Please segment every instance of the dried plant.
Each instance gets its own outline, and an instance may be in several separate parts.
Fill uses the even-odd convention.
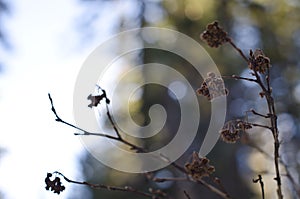
[[[258,95],[266,100],[268,108],[268,113],[259,113],[252,109],[247,111],[258,117],[264,118],[269,120],[269,125],[251,123],[244,119],[230,120],[226,122],[220,132],[220,136],[224,142],[233,144],[237,142],[241,135],[246,133],[249,128],[264,128],[270,131],[273,135],[274,149],[274,155],[272,156],[262,150],[254,144],[249,142],[248,144],[258,149],[269,158],[273,159],[275,170],[275,175],[274,179],[277,185],[277,195],[279,199],[283,199],[281,166],[286,169],[286,175],[300,198],[300,191],[295,187],[299,187],[287,170],[286,166],[280,158],[279,151],[280,146],[279,133],[277,125],[277,116],[271,89],[270,84],[270,58],[264,55],[263,51],[259,49],[249,51],[249,57],[244,54],[241,49],[237,47],[229,36],[216,21],[207,25],[206,30],[199,36],[211,47],[216,48],[224,44],[229,43],[239,54],[245,60],[253,78],[248,78],[235,75],[229,76],[223,76],[223,78],[228,78],[246,81],[256,84],[260,87],[261,91]],[[195,183],[203,186],[223,198],[231,198],[224,188],[219,178],[213,176],[215,171],[215,167],[209,164],[210,160],[205,157],[199,157],[198,153],[194,151],[191,162],[187,161],[185,165],[179,165],[174,162],[169,165],[182,173],[181,177],[160,178],[154,177],[153,173],[146,173],[145,176],[150,180],[158,183],[168,181],[184,181],[188,183]],[[45,180],[46,184],[46,189],[58,194],[66,189],[61,183],[59,176],[63,178],[66,182],[89,186],[95,189],[106,189],[112,191],[118,191],[129,192],[151,198],[171,198],[168,194],[158,189],[149,188],[147,192],[138,190],[129,186],[123,187],[118,187],[71,180],[59,172],[48,173]],[[65,121],[59,117],[55,109],[52,98],[49,93],[49,99],[51,103],[51,109],[55,116],[57,121],[65,124],[82,132],[74,135],[86,136],[84,135],[94,135],[108,138],[119,142],[130,147],[131,150],[137,153],[142,152],[147,152],[147,149],[132,143],[123,138],[119,132],[110,113],[109,108],[110,101],[104,89],[99,87],[102,93],[98,95],[89,95],[88,98],[91,102],[90,107],[100,106],[100,102],[104,101],[107,112],[107,116],[115,132],[115,136],[101,133],[92,133]],[[200,95],[205,96],[208,100],[212,100],[221,96],[228,95],[228,90],[224,87],[224,83],[222,78],[213,73],[208,73],[200,87],[196,92]],[[264,186],[262,175],[258,173],[258,179],[254,179],[253,183],[259,183],[262,191],[262,198],[264,198]],[[186,198],[192,198],[186,190],[182,190]],[[53,174],[56,175],[55,180],[50,180]],[[159,157],[164,162],[168,157]],[[206,179],[212,179],[209,183]]]
[[[253,52],[251,49],[249,53],[249,58],[243,53],[241,49],[236,46],[231,38],[229,38],[223,29],[219,27],[217,22],[213,22],[207,26],[207,30],[200,37],[207,42],[209,46],[213,47],[217,47],[225,42],[229,42],[233,47],[242,57],[246,62],[248,66],[251,71],[253,78],[247,78],[235,75],[230,76],[225,78],[231,78],[239,80],[243,80],[251,82],[257,84],[261,89],[260,93],[258,93],[260,97],[265,98],[268,108],[268,112],[263,114],[252,109],[248,111],[259,117],[269,119],[269,125],[253,124],[243,121],[230,121],[226,123],[221,131],[221,136],[224,141],[228,143],[235,143],[240,136],[239,134],[245,132],[245,130],[250,128],[254,126],[257,127],[261,127],[270,130],[273,136],[274,146],[274,156],[273,158],[275,170],[275,175],[274,179],[277,185],[277,195],[279,199],[283,198],[282,185],[282,175],[280,172],[280,163],[285,169],[287,173],[288,171],[287,166],[280,159],[279,151],[280,145],[279,134],[277,120],[277,116],[276,112],[274,99],[272,95],[272,89],[270,86],[270,58],[264,55],[263,51],[261,49],[257,49]],[[263,186],[262,179],[261,175],[259,175],[259,180],[263,190]],[[293,178],[289,178],[294,187],[298,187],[292,179]],[[299,191],[295,190],[299,197],[300,195]],[[204,34],[208,34],[209,32],[209,36],[204,37]],[[219,40],[217,39],[219,36]],[[257,146],[253,145],[257,148]]]
[[[206,158],[205,157],[201,158],[200,159],[198,153],[194,152],[192,155],[193,158],[191,163],[186,163],[185,166],[186,172],[195,180],[199,180],[203,178],[203,177],[207,177],[211,175],[215,170],[215,169],[213,166],[209,165],[209,160]]]

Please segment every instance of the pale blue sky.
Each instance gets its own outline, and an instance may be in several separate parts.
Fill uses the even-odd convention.
[[[29,0],[25,1],[19,0],[9,1],[12,10],[11,14],[6,20],[5,27],[8,38],[13,48],[4,58],[6,64],[4,72],[0,76],[0,119],[1,123],[0,138],[0,146],[7,150],[0,161],[0,190],[4,193],[5,199],[31,198],[65,198],[71,190],[69,183],[65,192],[58,196],[44,189],[45,185],[44,181],[47,172],[58,170],[62,172],[68,177],[79,180],[81,176],[76,164],[76,160],[84,148],[77,137],[73,135],[75,130],[54,121],[54,116],[50,110],[50,105],[47,94],[51,93],[58,111],[68,121],[73,121],[72,109],[73,103],[73,92],[75,80],[82,63],[92,50],[110,35],[109,24],[103,24],[101,31],[96,29],[96,38],[83,48],[80,48],[80,37],[76,31],[75,24],[84,11],[84,7],[75,0],[55,0],[49,1]],[[106,22],[112,19],[107,17]]]

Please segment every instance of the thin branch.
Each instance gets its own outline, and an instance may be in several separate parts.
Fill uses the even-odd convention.
[[[74,135],[86,135],[84,136],[92,135],[96,136],[105,137],[109,139],[115,140],[120,142],[126,145],[130,146],[130,147],[138,152],[143,152],[144,150],[144,149],[140,147],[126,141],[121,137],[118,136],[118,137],[107,134],[101,133],[95,133],[87,131],[70,123],[65,121],[59,117],[54,106],[54,104],[52,98],[50,94],[48,94],[49,99],[51,103],[51,109],[54,114],[56,117],[55,121],[60,122],[78,130],[82,131],[84,133],[74,133]]]
[[[253,181],[252,179],[253,183],[258,183],[259,182],[261,189],[262,195],[262,199],[265,199],[264,186],[264,184],[262,180],[262,176],[259,174],[257,179],[253,179]]]
[[[214,183],[216,183],[225,194],[229,196],[229,195],[222,183],[220,179],[216,177],[211,177],[211,179],[212,179]]]
[[[279,149],[280,145],[279,138],[279,133],[277,125],[277,117],[275,109],[274,100],[272,96],[271,97],[270,79],[268,76],[267,81],[267,89],[265,86],[262,81],[260,76],[257,71],[254,70],[254,74],[259,84],[265,95],[268,107],[270,119],[274,141],[274,161],[276,176],[274,179],[277,183],[277,194],[279,199],[282,199],[283,197],[281,185],[281,181],[279,165]]]
[[[170,181],[188,181],[190,180],[186,177],[178,178],[169,177],[161,178],[154,177],[153,179],[152,177],[152,181],[159,183]]]
[[[114,130],[119,138],[123,140],[120,133],[119,132],[119,131],[116,126],[112,117],[110,113],[108,105],[106,104],[107,115],[110,122],[113,127]]]
[[[242,56],[244,60],[248,63],[249,60],[248,60],[247,56],[243,53],[241,49],[236,46],[233,42],[232,39],[229,39],[229,43],[232,45],[234,49],[238,51],[238,53]]]
[[[251,109],[250,112],[251,112],[255,115],[257,115],[261,117],[268,118],[270,118],[270,115],[265,115],[257,112],[253,109]]]
[[[282,199],[283,197],[281,185],[281,181],[279,165],[279,149],[280,145],[279,138],[279,132],[277,126],[277,117],[275,109],[274,100],[271,94],[272,90],[270,86],[270,71],[268,67],[267,69],[266,82],[266,87],[265,85],[261,79],[261,76],[259,75],[257,70],[253,70],[253,75],[257,78],[254,80],[252,79],[250,80],[242,78],[234,77],[237,79],[241,79],[255,82],[260,86],[262,90],[264,95],[265,95],[268,107],[271,125],[271,130],[273,135],[274,141],[274,164],[275,168],[276,176],[274,179],[277,183],[277,194],[279,199]],[[239,48],[233,43],[232,39],[229,39],[229,42],[235,50],[237,50],[244,60],[249,64],[250,61],[245,55],[240,48]]]
[[[114,130],[118,137],[122,140],[123,140],[120,133],[119,132],[119,131],[116,126],[112,116],[110,113],[108,105],[110,103],[110,99],[108,98],[105,90],[103,89],[98,85],[95,86],[99,87],[97,88],[101,90],[103,94],[102,95],[105,100],[106,104],[107,115],[110,122],[113,127]]]
[[[71,127],[81,131],[84,133],[82,134],[77,133],[74,135],[93,135],[97,136],[104,137],[118,141],[126,145],[131,147],[132,150],[136,150],[137,153],[142,152],[146,153],[148,151],[147,150],[141,147],[135,145],[125,140],[121,137],[119,133],[116,132],[117,136],[113,136],[106,134],[89,132],[70,123],[66,122],[59,117],[56,111],[50,94],[48,94],[49,99],[51,103],[52,108],[51,109],[54,114],[56,117],[56,121],[59,122],[63,123]],[[227,193],[222,192],[222,191],[215,187],[201,180],[201,183],[197,182],[198,183],[203,185],[213,192],[214,192],[224,198],[230,198]],[[170,160],[162,154],[161,154],[157,157],[159,158],[170,163],[173,167],[185,174],[187,174],[186,170],[181,166],[176,164],[175,162],[170,162]],[[108,108],[108,104],[109,102],[107,97],[105,95],[106,102],[107,114],[110,119],[109,119],[114,128],[115,132],[117,128],[112,118]],[[89,185],[85,182],[83,184]],[[168,180],[172,180],[170,179],[167,179],[164,181]],[[75,183],[77,182],[72,182]]]
[[[191,199],[191,198],[187,192],[186,191],[185,189],[184,191],[183,191],[185,196],[186,196],[187,199]]]
[[[222,76],[222,78],[234,79],[239,80],[244,80],[252,82],[256,82],[257,84],[257,80],[255,79],[243,77],[235,75],[230,75],[232,76]]]
[[[247,124],[257,127],[265,128],[272,131],[272,127],[265,125],[254,123],[247,122],[246,124]]]
[[[282,164],[285,169],[286,173],[285,177],[286,176],[292,185],[294,190],[295,190],[298,197],[300,198],[300,185],[296,182],[295,181],[290,172],[288,168],[288,165],[284,162],[282,161],[284,160],[279,159],[281,166]],[[248,142],[247,145],[257,150],[262,154],[264,155],[271,160],[273,160],[273,157],[265,151],[258,146],[256,145],[252,142]]]
[[[161,198],[151,193],[144,192],[133,188],[129,186],[121,187],[114,186],[110,186],[102,184],[94,184],[83,181],[83,182],[71,180],[61,173],[57,171],[53,172],[63,177],[65,181],[69,182],[70,183],[76,184],[89,186],[90,188],[97,189],[105,189],[111,191],[115,191],[130,192],[139,195],[144,196],[150,198]]]

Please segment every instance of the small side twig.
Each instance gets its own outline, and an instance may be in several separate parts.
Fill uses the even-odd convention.
[[[265,125],[254,123],[248,123],[250,122],[246,123],[246,124],[251,125],[257,127],[265,128],[271,130],[272,130],[272,127]]]
[[[266,115],[259,113],[253,109],[252,109],[248,112],[251,112],[255,115],[257,115],[264,118],[270,118],[270,115]]]
[[[188,181],[188,178],[183,178],[185,177],[181,178],[170,178],[172,177],[160,178],[155,177],[151,179],[153,180],[152,181],[159,183],[160,183],[168,181]]]
[[[261,189],[262,195],[262,199],[265,199],[264,188],[264,184],[262,180],[262,176],[259,174],[257,179],[253,179],[253,181],[252,179],[253,183],[258,183],[259,182]]]
[[[243,77],[235,75],[230,75],[232,76],[222,76],[222,78],[233,79],[239,80],[243,80],[253,82],[257,82],[257,80],[255,79]]]

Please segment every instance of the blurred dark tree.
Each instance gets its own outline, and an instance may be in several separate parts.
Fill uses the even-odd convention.
[[[0,48],[3,48],[1,50],[7,50],[9,46],[8,42],[7,41],[7,37],[5,36],[4,25],[4,19],[5,15],[9,13],[9,7],[7,2],[3,0],[0,0]],[[0,54],[0,72],[1,72],[3,68],[3,61]]]
[[[223,75],[229,75],[236,74],[244,76],[250,76],[243,59],[228,44],[216,49],[211,49],[200,40],[199,36],[209,22],[217,20],[246,54],[252,49],[261,48],[267,56],[271,58],[271,80],[279,118],[278,122],[282,137],[281,158],[287,163],[292,174],[298,176],[300,165],[299,133],[300,107],[300,63],[299,59],[300,49],[300,2],[295,0],[283,1],[223,0],[171,0],[151,1],[131,0],[132,10],[125,15],[120,16],[114,27],[115,32],[147,26],[165,27],[174,29],[191,37],[203,45],[215,62]],[[254,165],[250,162],[256,154],[255,150],[241,143],[231,145],[219,142],[208,156],[216,169],[216,176],[220,177],[228,192],[235,198],[244,198],[259,197],[259,188],[253,189],[252,178],[256,177],[258,172],[265,173],[267,184],[275,184],[271,178],[274,177],[272,172],[267,173],[269,169],[259,165],[267,163],[260,159]],[[141,175],[126,174],[107,168],[86,153],[80,162],[83,174],[88,181],[100,183],[122,185],[130,185],[144,190],[150,186],[158,186],[148,181]],[[234,118],[244,118],[245,112],[251,108],[264,112],[266,105],[258,96],[259,89],[246,83],[233,80],[226,80],[226,85],[229,90],[227,116],[228,120]],[[164,128],[168,136],[162,143],[164,143],[173,137],[177,127],[178,117],[171,117],[178,114],[178,104],[168,95],[164,95],[165,90],[155,85],[147,85],[143,87],[142,102],[139,113],[143,114],[143,124],[149,124],[148,110],[154,104],[161,104],[165,107],[168,114],[167,124]],[[200,86],[203,78],[199,75],[195,75],[188,63],[170,53],[148,49],[139,52],[138,64],[157,62],[173,67],[184,75],[195,89]],[[202,197],[209,198],[220,198],[199,185],[190,185],[182,183],[175,183],[164,190],[176,198],[183,198],[182,192],[184,188],[194,198]],[[91,16],[87,18],[85,30],[90,31],[88,27],[98,17],[106,17],[101,15],[103,6],[107,9],[129,1],[82,0],[82,3],[91,5],[87,12]],[[178,161],[181,164],[185,164],[193,150],[199,150],[198,141],[204,138],[201,132],[205,132],[209,123],[210,116],[209,111],[201,108],[201,120],[197,140]],[[141,198],[131,194],[96,190],[90,190],[94,198]],[[291,198],[295,196],[284,177],[285,189],[284,194]],[[200,107],[208,104],[204,97],[199,97]],[[149,75],[149,71],[145,69],[143,73],[144,79]],[[260,146],[265,147],[263,140],[259,134]],[[149,139],[144,146],[149,146],[153,140]],[[173,169],[167,169],[175,175],[179,175]],[[272,192],[266,192],[273,198]],[[252,133],[257,137],[257,132]],[[267,176],[271,179],[269,182]]]

